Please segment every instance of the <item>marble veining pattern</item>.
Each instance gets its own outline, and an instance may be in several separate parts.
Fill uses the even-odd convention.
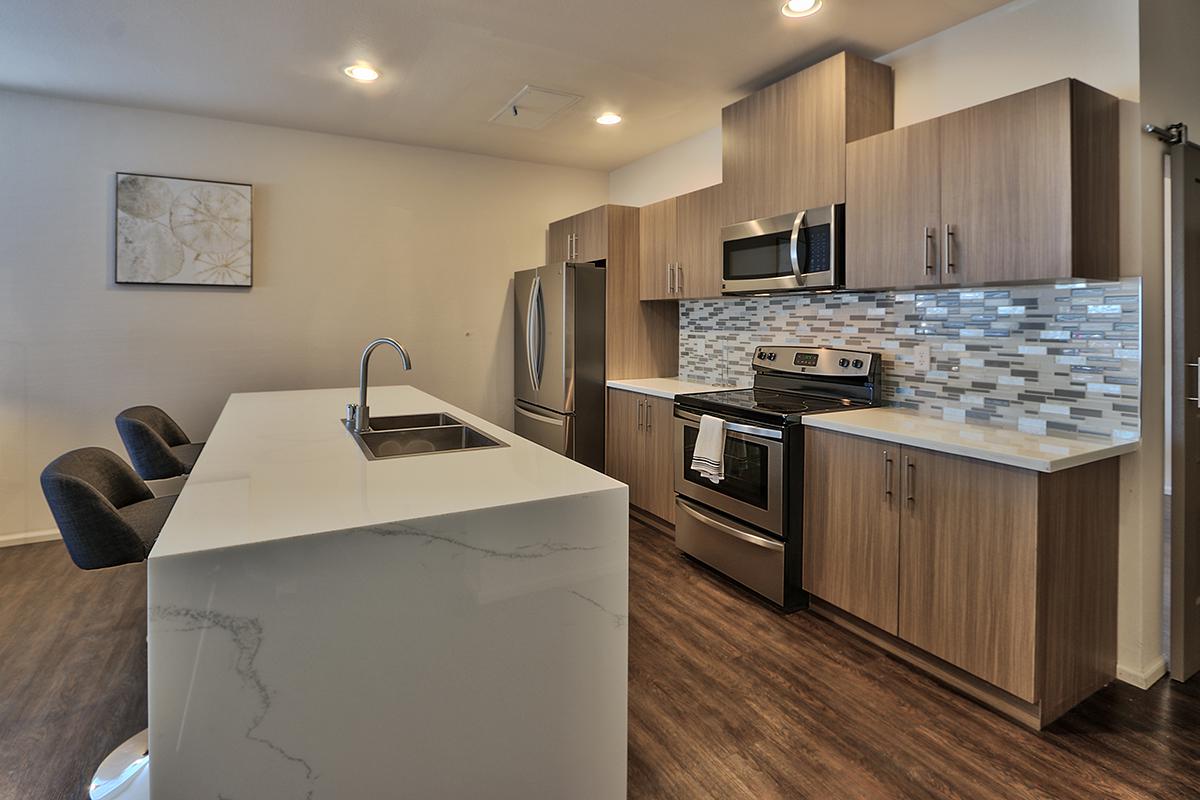
[[[883,399],[889,404],[953,422],[984,423],[1038,435],[1083,436],[1118,441],[1139,439],[1141,278],[1128,278],[1113,282],[1079,282],[991,288],[961,288],[902,292],[810,294],[680,302],[680,379],[701,382],[737,383],[749,380],[752,348],[761,343],[844,346],[882,352],[884,363]],[[922,374],[915,369],[916,347],[930,347],[930,369]]]

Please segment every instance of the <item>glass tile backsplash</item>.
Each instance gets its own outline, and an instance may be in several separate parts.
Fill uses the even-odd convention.
[[[830,345],[882,352],[885,403],[950,420],[998,425],[1035,434],[1084,436],[1126,441],[1139,438],[1140,362],[1140,277],[1113,282],[1062,283],[1008,287],[869,293],[794,294],[767,298],[680,301],[680,377],[709,384],[750,380],[752,348],[760,344]],[[922,373],[916,369],[917,348],[929,347],[930,369]]]

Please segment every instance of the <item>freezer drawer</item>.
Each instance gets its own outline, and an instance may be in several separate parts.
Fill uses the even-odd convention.
[[[520,436],[570,458],[575,457],[574,415],[558,413],[517,401],[514,408],[514,431]]]
[[[676,546],[685,553],[715,569],[779,605],[785,605],[785,546],[783,542],[756,531],[727,516],[678,497],[675,536]]]

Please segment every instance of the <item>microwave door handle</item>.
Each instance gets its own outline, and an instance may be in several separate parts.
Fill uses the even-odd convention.
[[[793,223],[790,240],[790,255],[792,270],[798,285],[804,285],[804,274],[802,271],[799,259],[798,246],[799,242],[800,232],[804,225],[804,221],[806,216],[806,211],[802,211],[797,214]]]

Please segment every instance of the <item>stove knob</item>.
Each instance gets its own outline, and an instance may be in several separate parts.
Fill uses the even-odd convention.
[[[849,359],[845,358],[841,358],[838,363],[839,367],[844,368],[849,367],[850,363]]]
[[[861,369],[863,366],[863,361],[859,359],[855,359],[852,363],[852,367],[856,369]]]
[[[767,360],[772,361],[776,360],[776,353],[774,352],[769,352],[771,353],[767,354]]]
[[[757,358],[760,360],[765,360],[766,358],[766,353],[762,351],[761,351],[757,354]]]

